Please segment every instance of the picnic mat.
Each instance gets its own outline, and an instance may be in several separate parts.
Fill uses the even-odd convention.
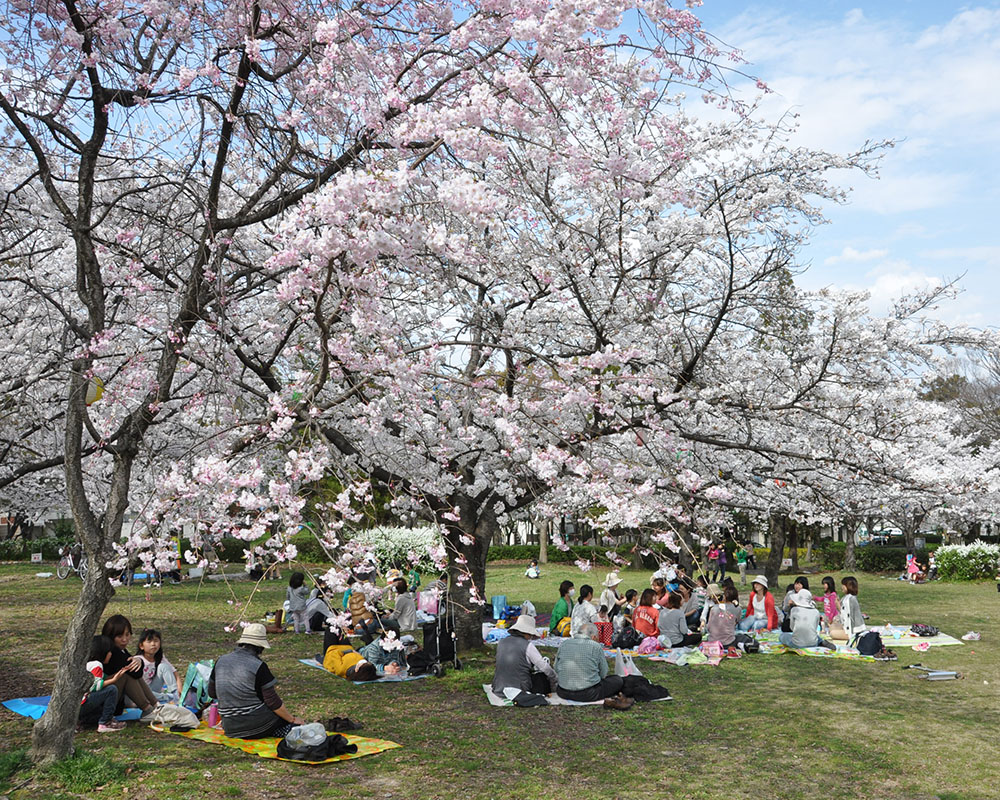
[[[358,685],[375,683],[400,682],[415,680],[428,677],[431,673],[424,673],[419,675],[385,675],[373,681],[345,681],[349,684]],[[299,659],[299,663],[322,670],[330,674],[323,666],[314,659]]]
[[[928,637],[912,635],[909,631],[909,626],[896,626],[889,624],[883,626],[872,626],[867,628],[880,634],[884,645],[890,648],[898,646],[910,646],[926,642],[929,647],[941,646],[964,645],[962,641],[947,634],[939,633],[935,636]]]
[[[357,752],[339,755],[317,762],[302,761],[294,759],[285,759],[278,756],[276,750],[281,738],[268,738],[251,740],[226,737],[221,728],[212,728],[202,723],[201,727],[187,731],[174,731],[158,726],[150,726],[155,730],[203,742],[236,748],[259,757],[312,765],[352,759],[375,754],[402,746],[392,741],[357,736],[349,734],[343,734],[350,744],[357,745]]]
[[[565,705],[566,706],[582,706],[603,705],[603,700],[584,702],[564,699],[554,692],[546,696],[549,706]],[[514,707],[513,700],[502,695],[498,695],[493,692],[490,684],[483,684],[482,687],[491,705],[499,707]],[[672,700],[672,697],[660,698],[660,700]]]
[[[40,697],[19,698],[3,701],[2,705],[14,713],[34,719],[39,719],[44,713],[52,696],[38,696]],[[117,716],[117,720],[131,721],[140,719],[141,710],[137,708],[127,708],[122,714]]]
[[[877,660],[872,656],[860,654],[856,649],[839,645],[836,651],[824,647],[790,648],[777,642],[761,642],[761,654],[781,654],[789,652],[804,656],[872,662]]]

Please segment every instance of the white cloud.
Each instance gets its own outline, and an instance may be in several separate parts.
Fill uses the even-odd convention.
[[[888,254],[888,249],[872,249],[860,251],[850,246],[845,246],[839,255],[831,256],[824,260],[824,264],[829,265],[845,262],[863,262],[886,257]]]

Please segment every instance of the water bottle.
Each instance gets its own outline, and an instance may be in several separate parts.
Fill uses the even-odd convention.
[[[207,710],[207,720],[209,727],[215,727],[219,724],[220,718],[217,703],[212,703]]]

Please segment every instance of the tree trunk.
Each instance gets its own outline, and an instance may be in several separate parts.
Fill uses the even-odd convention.
[[[815,536],[814,530],[811,527],[807,533],[805,558],[807,563],[812,563],[813,557],[813,552]]]
[[[547,553],[548,545],[549,531],[551,524],[551,520],[547,520],[536,528],[539,535],[539,553],[538,560],[540,565],[548,563]]]
[[[33,725],[31,760],[43,765],[68,757],[74,752],[73,742],[82,696],[92,677],[84,670],[94,633],[98,629],[101,616],[114,593],[102,559],[88,556],[88,572],[73,615],[67,628],[60,652],[52,694],[46,713]]]
[[[492,511],[476,506],[474,501],[466,497],[453,498],[452,506],[460,509],[460,520],[442,520],[449,551],[449,572],[450,578],[447,613],[454,615],[454,626],[459,650],[481,649],[483,644],[481,623],[483,604],[490,599],[486,586],[486,557],[489,544],[499,527]],[[472,543],[462,542],[463,537]]]
[[[857,525],[855,520],[850,518],[844,521],[845,553],[843,568],[845,572],[852,572],[856,570],[856,540],[855,540]]]
[[[786,527],[787,519],[784,515],[772,516],[770,522],[771,533],[770,542],[770,552],[765,567],[764,573],[771,587],[777,587],[786,536]]]
[[[790,555],[792,562],[792,571],[798,573],[799,569],[798,549],[799,545],[799,526],[797,522],[789,521],[789,545]]]

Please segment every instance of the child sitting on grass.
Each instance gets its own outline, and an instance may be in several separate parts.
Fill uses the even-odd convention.
[[[111,682],[124,673],[124,668],[109,681],[104,680],[104,667],[111,660],[112,642],[109,637],[97,635],[93,637],[86,669],[92,676],[91,685],[84,695],[79,712],[79,723],[81,728],[96,726],[99,733],[116,732],[125,728],[125,722],[113,719],[119,695],[118,687]]]

